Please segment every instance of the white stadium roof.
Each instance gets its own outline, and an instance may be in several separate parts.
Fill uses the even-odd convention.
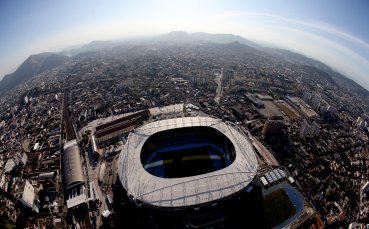
[[[182,207],[201,204],[226,197],[247,187],[257,174],[258,166],[257,160],[252,145],[236,126],[211,117],[184,117],[158,121],[147,124],[130,133],[127,142],[120,155],[119,162],[118,173],[123,186],[133,198],[147,204],[159,207]],[[206,126],[214,128],[222,132],[233,143],[236,153],[235,161],[230,165],[222,169],[208,173],[194,176],[168,179],[155,176],[147,172],[142,165],[140,157],[142,148],[147,139],[154,134],[165,130],[174,129],[185,127],[194,127],[197,126]]]

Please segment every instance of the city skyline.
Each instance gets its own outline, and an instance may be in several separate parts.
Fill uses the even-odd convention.
[[[248,1],[185,1],[142,1],[138,2],[114,1],[104,2],[100,1],[58,2],[41,1],[19,2],[2,1],[0,29],[2,33],[2,41],[0,45],[0,77],[12,72],[31,54],[49,51],[60,51],[74,45],[89,43],[94,40],[112,40],[148,36],[153,36],[176,30],[181,30],[189,32],[228,33],[236,34],[260,43],[288,49],[308,56],[323,62],[355,81],[365,88],[369,90],[369,78],[366,73],[369,69],[369,32],[366,28],[365,22],[369,20],[369,16],[365,13],[369,6],[365,1],[327,1],[323,2],[313,1],[260,1],[256,2]]]

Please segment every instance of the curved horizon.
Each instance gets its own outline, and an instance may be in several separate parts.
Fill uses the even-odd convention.
[[[249,40],[278,47],[302,54],[322,62],[343,75],[369,90],[369,32],[366,28],[366,23],[369,19],[366,12],[369,7],[369,3],[358,0],[349,2],[341,0],[320,2],[316,0],[295,2],[291,0],[283,1],[230,1],[226,2],[215,0],[191,1],[143,1],[137,2],[115,1],[68,1],[52,3],[42,0],[36,0],[31,2],[4,2],[0,10],[1,15],[0,30],[2,34],[0,45],[0,78],[13,71],[30,55],[50,51],[61,51],[70,46],[89,43],[94,40],[108,40],[157,35],[177,30],[189,32],[225,33],[239,35]]]

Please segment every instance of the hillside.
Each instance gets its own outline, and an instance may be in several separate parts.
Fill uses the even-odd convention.
[[[53,53],[40,53],[42,54],[31,55],[19,66],[15,72],[7,75],[0,81],[0,94],[3,94],[12,89],[16,86],[31,79],[34,76],[44,71],[49,70],[61,65],[67,61],[69,57]]]
[[[304,65],[313,67],[328,74],[331,79],[336,83],[342,87],[360,96],[369,97],[369,91],[357,83],[353,80],[335,71],[330,67],[323,63],[319,61],[294,52],[288,50],[271,48],[266,48],[265,51],[275,57],[284,59],[286,61],[300,65]]]

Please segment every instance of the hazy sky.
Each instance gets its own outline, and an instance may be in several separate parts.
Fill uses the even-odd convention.
[[[0,77],[15,70],[29,55],[46,51],[59,51],[71,45],[87,43],[93,40],[105,40],[148,35],[156,35],[176,30],[181,30],[189,32],[231,33],[240,35],[248,39],[276,45],[296,51],[319,60],[350,77],[369,90],[369,0],[273,0],[241,1],[193,0],[176,1],[172,0],[155,0],[149,1],[67,0],[57,1],[43,0],[0,0]]]

